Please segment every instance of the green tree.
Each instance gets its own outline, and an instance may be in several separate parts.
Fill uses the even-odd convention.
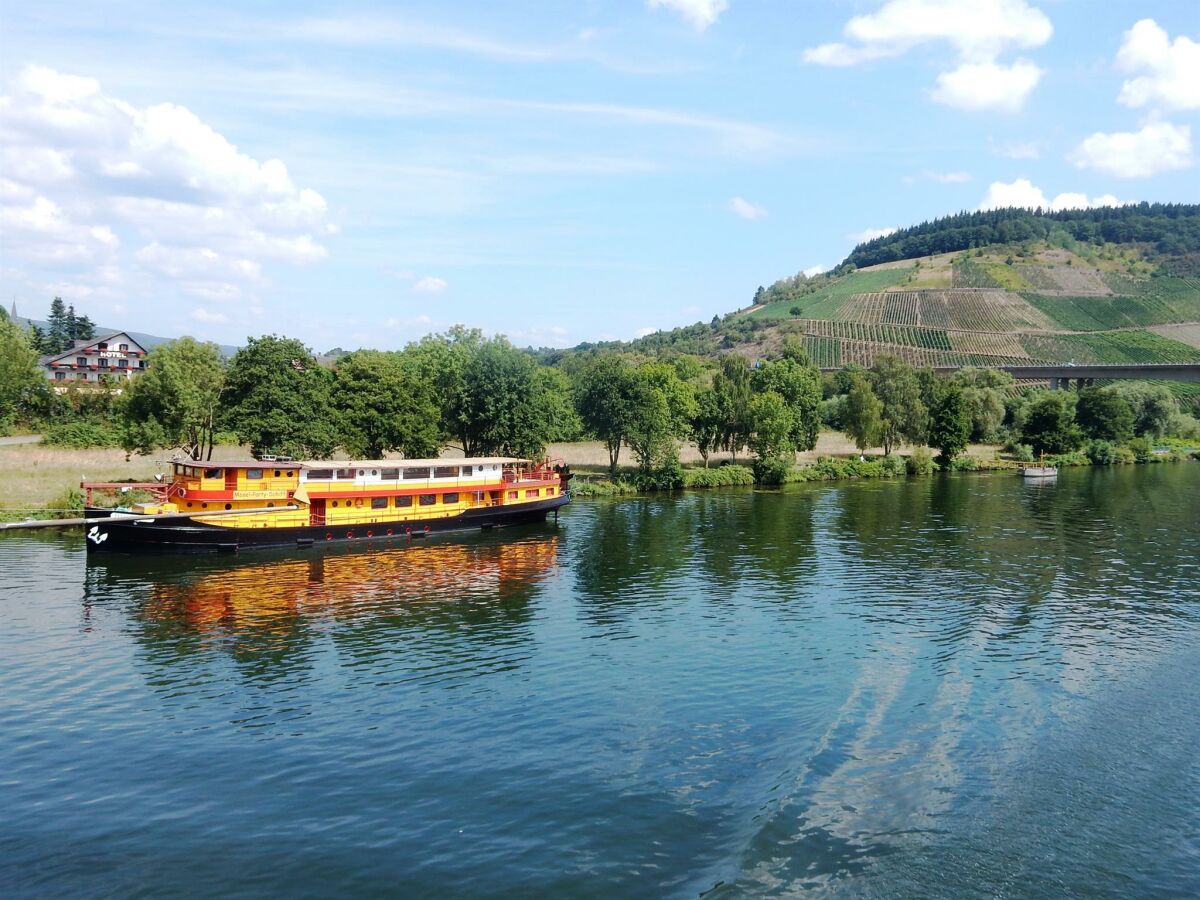
[[[714,391],[710,389],[701,390],[697,398],[696,414],[691,424],[691,432],[706,469],[709,465],[709,457],[713,450],[718,449],[721,435],[722,420]]]
[[[485,341],[468,356],[462,374],[461,402],[454,411],[449,428],[458,440],[465,456],[506,455],[527,458],[538,458],[544,451],[553,427],[550,398],[545,390],[539,390],[535,375],[537,364],[529,354],[515,348],[504,337],[496,337]]]
[[[405,348],[404,355],[412,360],[418,372],[433,385],[440,409],[439,424],[441,445],[462,444],[461,418],[465,403],[465,373],[467,364],[481,350],[485,339],[480,329],[469,329],[456,324],[445,334],[430,335]]]
[[[968,444],[972,426],[972,419],[970,406],[962,390],[957,384],[945,383],[940,390],[930,415],[929,444],[938,449],[943,466],[947,466]]]
[[[635,401],[635,381],[631,367],[622,357],[612,353],[604,353],[588,361],[579,374],[575,396],[576,408],[587,431],[604,443],[608,452],[610,474],[615,475],[622,446],[626,439]]]
[[[720,420],[718,446],[731,452],[735,462],[738,450],[747,445],[753,429],[750,407],[753,393],[752,386],[752,375],[746,358],[736,353],[729,353],[722,357],[720,368],[713,378],[713,389]]]
[[[892,449],[904,441],[915,443],[924,440],[928,422],[928,411],[921,398],[921,387],[911,366],[894,356],[882,355],[876,358],[868,375],[872,389],[881,404],[880,423],[880,442],[886,455],[890,455]]]
[[[380,459],[389,451],[398,450],[411,459],[436,456],[439,448],[440,410],[435,398],[433,385],[418,369],[413,360],[400,353],[361,350],[338,358],[330,397],[343,427],[342,445],[356,458]]]
[[[860,375],[855,374],[851,380],[851,385],[842,408],[841,418],[847,434],[854,439],[856,445],[861,452],[878,445],[882,426],[882,405],[874,393],[868,381]]]
[[[31,345],[28,333],[11,321],[6,313],[0,313],[0,428],[5,428],[30,410],[40,395],[48,391],[46,380],[38,366],[38,352]]]
[[[628,422],[626,439],[639,464],[642,475],[678,460],[677,441],[688,434],[691,423],[697,412],[697,404],[691,386],[679,378],[674,367],[666,363],[651,362],[637,367],[633,373],[633,395]]]
[[[751,417],[754,428],[749,444],[750,448],[760,460],[786,456],[794,452],[793,436],[795,427],[795,414],[792,406],[783,395],[772,389],[755,395],[751,403]]]
[[[573,403],[571,382],[566,373],[559,369],[546,366],[537,366],[534,371],[534,384],[533,391],[547,423],[547,438],[551,443],[577,441],[583,433],[583,425]]]
[[[759,393],[773,391],[781,396],[789,407],[792,426],[789,438],[794,449],[805,451],[815,448],[820,429],[822,417],[822,380],[820,372],[800,345],[793,340],[785,344],[783,359],[763,363],[752,375],[752,388]]]
[[[1133,437],[1134,418],[1130,405],[1115,390],[1108,388],[1086,387],[1079,391],[1074,418],[1085,436],[1092,439],[1122,443]]]
[[[996,387],[981,387],[969,386],[962,389],[971,411],[972,426],[971,439],[981,442],[990,442],[996,440],[1006,412],[1004,395]]]
[[[116,406],[122,432],[122,445],[127,451],[148,454],[160,448],[180,448],[194,460],[211,459],[215,429],[215,418],[225,378],[224,364],[216,344],[199,342],[189,336],[157,346],[148,354],[146,371],[132,380]]]
[[[60,353],[72,346],[68,326],[66,307],[61,297],[56,296],[52,299],[48,320],[48,326],[46,334],[46,354],[52,354]]]
[[[318,364],[309,349],[298,340],[270,335],[249,339],[233,358],[227,372],[223,425],[233,431],[243,443],[249,444],[256,455],[281,454],[297,457],[328,458],[340,441],[330,394],[333,378],[332,373]]]
[[[1143,382],[1127,382],[1117,386],[1113,389],[1130,405],[1134,421],[1134,431],[1137,435],[1157,437],[1165,434],[1172,417],[1178,412],[1178,405],[1168,388],[1162,385]]]
[[[1075,422],[1074,396],[1068,391],[1041,391],[1029,401],[1022,411],[1019,423],[1023,441],[1031,446],[1035,453],[1064,453],[1078,448],[1082,442],[1082,434]]]

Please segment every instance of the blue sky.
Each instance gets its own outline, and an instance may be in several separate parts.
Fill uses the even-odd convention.
[[[839,262],[862,235],[981,205],[1200,200],[1194,133],[1200,118],[1200,3],[1064,0],[906,0],[810,3],[737,0],[633,0],[563,3],[247,4],[3,3],[0,9],[0,291],[25,314],[41,313],[55,293],[103,323],[168,335],[187,333],[231,344],[268,331],[300,337],[316,348],[393,347],[458,322],[508,334],[519,344],[564,346],[686,324],[744,306],[759,283]]]

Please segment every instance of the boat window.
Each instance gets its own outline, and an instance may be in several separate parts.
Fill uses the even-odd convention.
[[[339,500],[333,500],[332,503],[332,507],[336,508],[339,504]]]
[[[525,497],[539,497],[539,489],[528,489],[525,493]]]
[[[359,469],[357,473],[359,478],[360,477],[364,477],[367,473],[365,470]]]
[[[281,471],[279,470],[274,470],[273,473],[273,477],[277,478],[281,476]]]
[[[380,470],[380,475],[382,480],[397,480],[399,477],[399,468],[385,468]]]
[[[249,480],[261,480],[263,477],[263,469],[245,469],[245,477]]]
[[[231,504],[227,503],[223,506],[225,510],[231,510],[232,508]]]
[[[384,509],[388,505],[386,497],[373,497],[371,500],[371,505],[373,509]]]
[[[481,491],[476,491],[472,494],[474,502],[483,502],[485,499],[485,492]]]
[[[406,496],[397,496],[394,498],[396,507],[399,508],[412,507],[412,498],[411,494]]]
[[[307,480],[327,480],[333,478],[333,470],[327,469],[313,469],[307,471]]]
[[[290,478],[295,476],[295,472],[290,470],[286,472],[286,476]]]
[[[447,493],[442,495],[442,502],[445,504],[455,504],[459,502],[459,493]]]
[[[219,479],[223,478],[223,470],[219,468],[206,470],[204,473],[204,477],[210,479]]]
[[[438,478],[457,477],[459,476],[459,466],[440,466],[434,468],[434,477]]]
[[[508,499],[518,499],[518,492],[514,490],[515,491],[509,491],[507,495]]]
[[[430,468],[405,468],[403,477],[407,480],[426,479],[430,478]]]
[[[355,476],[355,469],[344,468],[336,470],[336,477],[339,479],[353,480]]]
[[[437,500],[436,495],[430,494],[425,495],[420,495],[419,500],[419,504],[422,506],[428,506],[435,505]]]

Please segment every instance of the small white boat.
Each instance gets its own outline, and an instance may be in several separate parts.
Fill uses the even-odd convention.
[[[1030,479],[1046,479],[1055,478],[1059,472],[1056,466],[1026,466],[1021,468],[1020,472],[1023,477]]]

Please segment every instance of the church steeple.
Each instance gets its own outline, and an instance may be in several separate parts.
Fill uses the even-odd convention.
[[[12,302],[11,309],[11,318],[14,322],[18,316],[16,303],[14,298]]]

